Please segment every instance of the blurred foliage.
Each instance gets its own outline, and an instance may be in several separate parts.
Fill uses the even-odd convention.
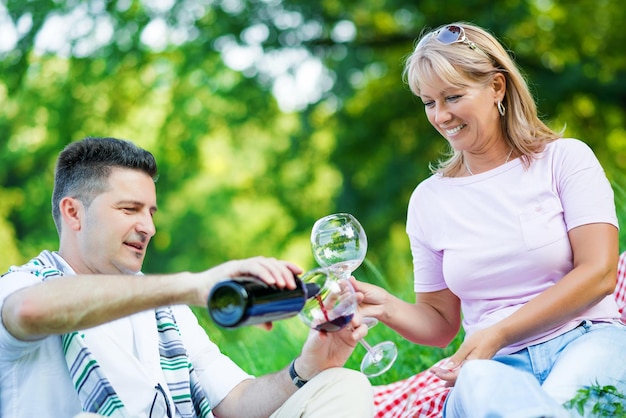
[[[358,218],[368,233],[368,262],[381,270],[388,288],[411,299],[411,262],[404,226],[407,202],[415,185],[429,175],[428,164],[438,159],[445,144],[424,118],[421,105],[402,82],[403,62],[423,29],[458,20],[471,21],[491,30],[509,48],[528,77],[542,115],[550,125],[592,145],[623,202],[626,185],[621,174],[626,167],[626,57],[622,53],[626,32],[618,29],[626,17],[626,10],[619,0],[504,0],[496,3],[485,0],[447,1],[444,8],[439,0],[319,0],[84,0],[0,0],[0,270],[26,260],[44,248],[56,249],[58,239],[49,213],[53,167],[56,155],[67,143],[89,136],[112,136],[130,139],[154,152],[160,165],[158,230],[144,268],[146,272],[196,271],[229,259],[262,254],[293,260],[307,269],[314,266],[309,243],[310,229],[316,219],[333,212],[350,212]],[[362,267],[355,276],[368,276]]]
[[[591,385],[578,390],[576,396],[564,404],[568,409],[576,411],[580,416],[597,417],[622,417],[626,416],[626,396],[618,391],[615,386],[600,386],[597,382]]]

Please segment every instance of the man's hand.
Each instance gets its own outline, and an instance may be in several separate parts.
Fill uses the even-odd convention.
[[[368,332],[368,327],[361,322],[361,316],[356,314],[350,324],[341,330],[336,332],[328,332],[311,330],[304,345],[300,356],[296,361],[296,368],[299,374],[303,379],[308,380],[312,378],[323,370],[333,367],[342,367],[353,352],[360,339],[365,337]]]
[[[195,300],[188,302],[188,304],[201,306],[205,306],[210,292],[214,285],[220,281],[242,276],[256,278],[265,283],[279,288],[296,289],[296,283],[294,275],[300,274],[304,270],[292,263],[272,258],[258,256],[246,259],[229,261],[212,268],[203,272],[192,275],[195,282],[189,283],[197,289]],[[265,328],[271,328],[271,326],[266,325]]]

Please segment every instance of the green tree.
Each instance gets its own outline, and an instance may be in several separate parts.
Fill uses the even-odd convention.
[[[625,81],[626,58],[621,52],[626,33],[620,29],[626,13],[619,0],[506,0],[496,3],[485,0],[458,1],[358,0],[347,2],[336,0],[187,0],[164,2],[149,0],[0,0],[0,248],[2,269],[26,260],[43,248],[56,248],[57,236],[49,212],[54,159],[63,145],[86,136],[114,136],[128,138],[153,151],[160,164],[158,230],[144,268],[149,272],[199,270],[228,259],[262,254],[291,259],[310,269],[314,264],[308,244],[310,229],[317,218],[337,211],[353,212],[369,234],[368,262],[355,273],[358,278],[376,281],[411,301],[411,260],[404,228],[407,201],[414,187],[429,174],[428,164],[438,159],[446,144],[426,121],[421,104],[402,82],[403,59],[410,53],[421,30],[457,20],[470,21],[492,30],[512,52],[528,77],[542,114],[550,125],[591,144],[615,186],[623,218],[626,187],[620,174],[626,168]],[[428,365],[441,351],[424,352],[407,345],[412,357],[403,374]],[[386,334],[382,326],[371,331]]]

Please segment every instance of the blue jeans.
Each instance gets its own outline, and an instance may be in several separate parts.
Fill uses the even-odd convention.
[[[445,418],[456,417],[515,418],[552,417],[556,418],[578,416],[576,412],[565,409],[563,404],[577,395],[579,388],[596,384],[601,386],[614,385],[620,393],[626,394],[626,327],[620,323],[593,323],[585,320],[580,326],[549,341],[529,347],[509,355],[497,356],[490,360],[472,360],[465,363],[461,369],[457,380],[446,401],[443,414]]]

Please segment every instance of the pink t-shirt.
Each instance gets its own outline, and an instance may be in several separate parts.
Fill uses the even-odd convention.
[[[524,304],[558,281],[573,268],[572,253],[567,233],[574,227],[591,223],[607,223],[618,226],[612,189],[596,157],[586,144],[576,139],[560,139],[547,145],[543,153],[525,170],[520,160],[516,159],[492,170],[469,177],[452,178],[434,175],[419,184],[410,199],[407,224],[414,264],[414,292],[431,292],[449,288],[462,302],[463,326],[467,335],[491,325],[510,315]],[[580,316],[545,333],[502,349],[498,354],[506,354],[552,338],[575,327],[584,319],[611,320],[620,316],[613,296],[609,296]]]

